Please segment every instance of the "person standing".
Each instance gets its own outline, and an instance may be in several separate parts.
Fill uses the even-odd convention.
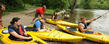
[[[0,30],[3,26],[2,21],[3,12],[5,11],[5,7],[1,2],[0,4]]]
[[[46,6],[44,4],[43,6],[36,9],[36,13],[34,19],[33,17],[32,23],[36,21],[38,18],[39,15],[40,17],[43,18],[45,17],[43,16],[46,11]]]

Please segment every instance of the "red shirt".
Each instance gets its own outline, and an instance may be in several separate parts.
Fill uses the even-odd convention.
[[[43,7],[38,8],[36,9],[36,13],[40,13],[42,16],[44,14]]]

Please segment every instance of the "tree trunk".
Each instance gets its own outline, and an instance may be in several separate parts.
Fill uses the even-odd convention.
[[[76,6],[77,0],[73,0],[72,2],[74,3],[72,5],[70,0],[68,0],[70,6],[71,12],[72,14]]]

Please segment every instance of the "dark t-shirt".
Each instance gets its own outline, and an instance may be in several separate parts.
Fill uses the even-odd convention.
[[[14,32],[15,30],[9,27],[8,30],[10,32]],[[23,30],[24,28],[23,24],[22,26],[21,24],[22,28]],[[16,29],[18,29],[17,27]]]
[[[20,35],[19,28],[17,28],[13,25],[9,25],[8,28],[9,33],[11,32],[15,32]],[[20,39],[18,38],[17,38],[11,34],[10,34],[9,39],[13,40]],[[21,25],[22,30],[24,31],[24,27],[25,26]]]

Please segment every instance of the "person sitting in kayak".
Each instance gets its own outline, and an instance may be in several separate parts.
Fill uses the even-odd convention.
[[[57,15],[56,12],[54,12],[52,18],[52,20],[56,20],[57,19]]]
[[[46,6],[44,5],[41,7],[36,9],[36,13],[34,18],[33,19],[31,23],[34,23],[38,18],[39,15],[41,18],[44,18],[43,14],[46,12]]]
[[[101,17],[102,16],[99,17],[89,20],[86,21],[84,16],[83,18],[82,16],[81,21],[79,24],[79,31],[85,33],[95,34],[99,34],[99,33],[92,31],[87,31],[93,29],[91,27],[87,27],[88,25],[87,24],[92,22],[93,21],[94,21]]]
[[[14,17],[10,23],[11,23],[8,27],[9,35],[10,33],[9,39],[17,41],[31,41],[32,40],[32,36],[31,38],[28,34],[27,36],[26,29],[25,31],[23,24],[22,26],[20,18],[16,17]]]
[[[40,32],[49,31],[48,29],[45,29],[45,20],[43,19],[39,19],[41,20],[36,20],[36,21],[33,26],[35,33],[36,31]]]

